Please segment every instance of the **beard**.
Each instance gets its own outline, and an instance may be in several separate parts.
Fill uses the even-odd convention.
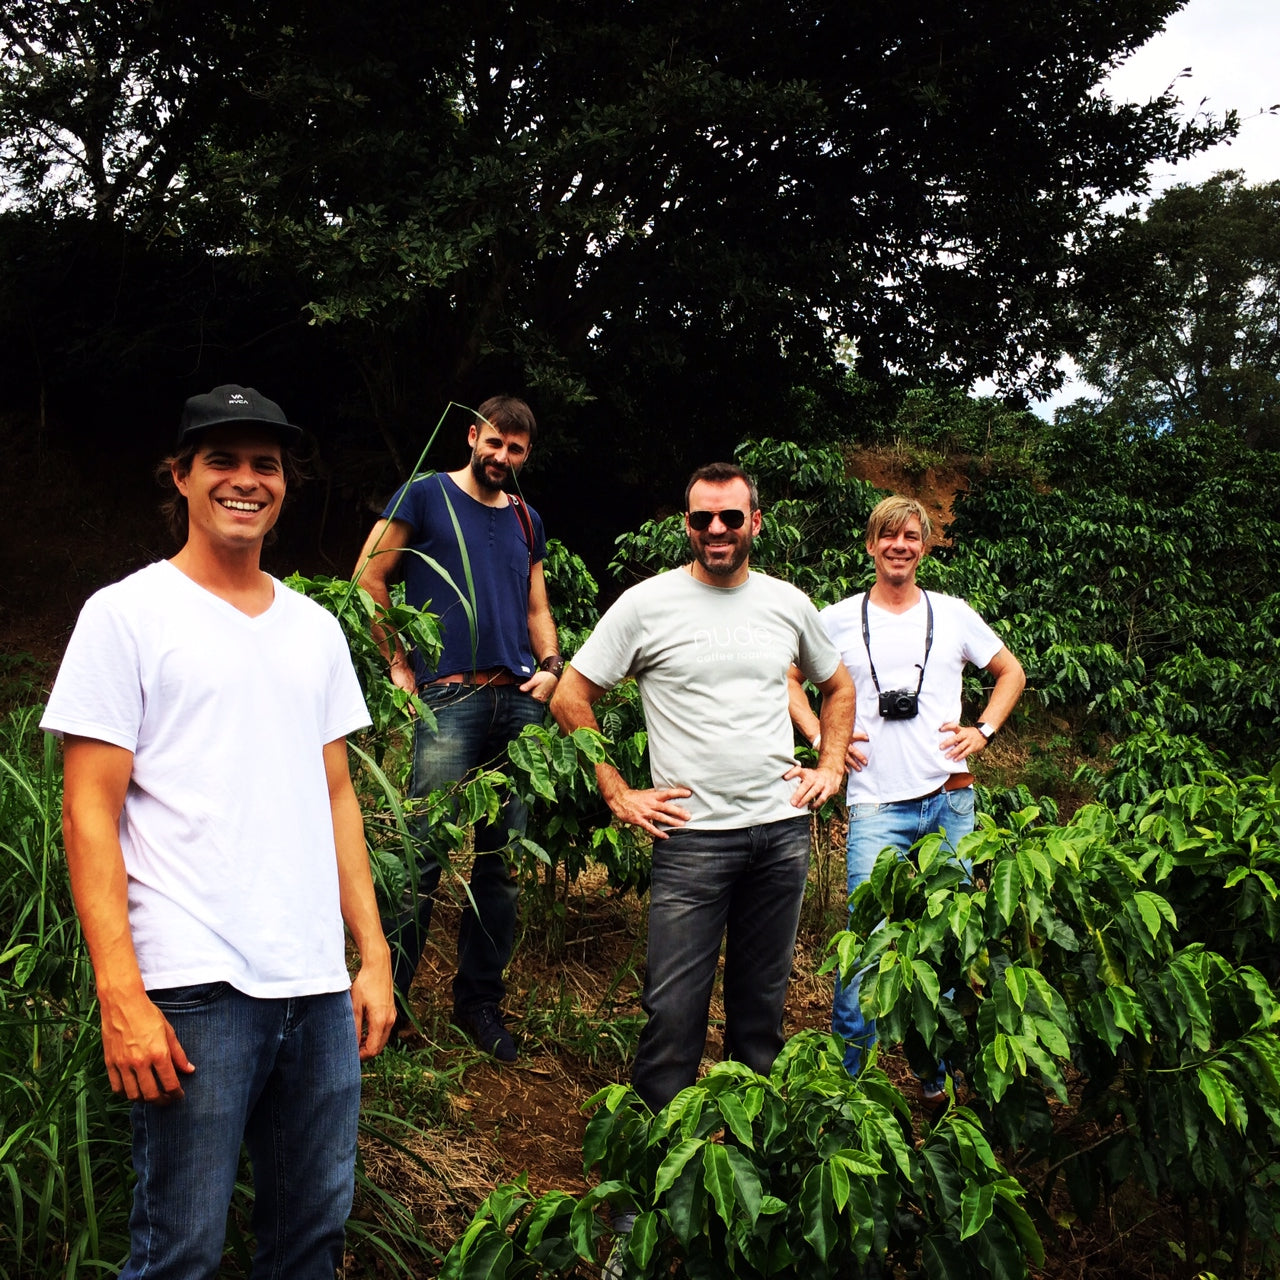
[[[478,452],[473,451],[470,465],[473,476],[477,483],[484,488],[496,492],[502,489],[511,470],[508,466],[501,466],[481,457]],[[487,470],[490,465],[497,467],[502,471],[502,478],[495,482]]]
[[[735,537],[732,546],[732,554],[711,560],[701,537],[691,540],[694,557],[709,575],[720,577],[728,577],[737,572],[748,559],[754,539],[750,533],[745,532]],[[719,543],[715,549],[728,549],[729,543]]]

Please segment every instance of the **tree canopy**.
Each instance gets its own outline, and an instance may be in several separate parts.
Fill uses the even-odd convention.
[[[1094,255],[1114,195],[1144,190],[1147,164],[1191,153],[1233,129],[1236,120],[1181,119],[1172,91],[1139,106],[1114,102],[1098,89],[1108,71],[1155,32],[1180,0],[983,0],[877,0],[867,5],[761,0],[695,6],[663,0],[602,9],[578,1],[352,6],[331,0],[212,4],[15,0],[1,16],[0,130],[10,198],[42,227],[136,258],[167,254],[176,279],[217,278],[178,323],[183,351],[200,359],[262,302],[264,327],[310,319],[358,374],[388,445],[408,458],[428,407],[480,395],[496,384],[525,388],[562,418],[577,417],[635,464],[663,440],[679,452],[690,426],[726,453],[746,421],[765,426],[786,411],[798,384],[821,391],[824,412],[841,412],[841,343],[871,387],[908,377],[963,386],[982,376],[1035,391],[1049,387],[1083,301],[1113,285],[1114,257]],[[113,320],[120,295],[101,303]]]
[[[1237,430],[1246,444],[1280,446],[1280,182],[1249,186],[1238,172],[1224,172],[1197,186],[1176,186],[1154,201],[1143,215],[1120,226],[1114,251],[1136,269],[1134,290],[1108,299],[1093,315],[1080,369],[1115,414],[1151,427],[1181,427],[1208,420]]]

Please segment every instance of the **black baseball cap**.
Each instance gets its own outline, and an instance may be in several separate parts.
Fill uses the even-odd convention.
[[[289,423],[281,407],[254,389],[234,384],[226,384],[215,388],[208,393],[191,397],[186,401],[180,421],[177,444],[180,449],[191,443],[198,434],[212,427],[231,423],[256,424],[274,429],[285,446],[296,445],[302,438],[302,428]]]

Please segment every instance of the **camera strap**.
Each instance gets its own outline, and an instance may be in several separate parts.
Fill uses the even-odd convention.
[[[872,678],[877,694],[882,693],[871,652],[868,616],[868,606],[869,592],[865,592],[862,599],[861,610],[862,633],[867,654]],[[922,664],[917,664],[920,674],[916,691],[917,698],[922,688],[924,672],[932,646],[934,621],[931,603],[926,591],[920,589],[925,601],[927,614],[927,624],[924,657]]]

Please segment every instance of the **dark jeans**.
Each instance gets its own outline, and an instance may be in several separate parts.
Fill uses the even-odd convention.
[[[673,830],[666,840],[654,842],[649,915],[647,970],[642,1004],[649,1018],[640,1037],[632,1076],[634,1088],[655,1112],[695,1080],[705,1045],[710,1000],[722,938],[727,934],[724,975],[725,1055],[766,1074],[783,1044],[782,1019],[809,859],[809,819],[806,815],[773,823],[732,830]]]
[[[133,1165],[137,1177],[130,1220],[131,1254],[122,1276],[172,1280],[213,1280],[220,1274],[227,1214],[244,1141],[252,1161],[254,1186],[253,1226],[257,1241],[251,1274],[254,1280],[331,1280],[342,1262],[345,1224],[352,1205],[361,1078],[350,992],[291,998],[250,998],[223,982],[150,991],[197,1071],[181,1078],[185,1097],[164,1107],[137,1101],[132,1107]]]
[[[512,685],[439,684],[427,686],[420,695],[438,719],[434,732],[419,723],[415,728],[410,797],[421,798],[464,777],[473,767],[506,765],[506,747],[528,724],[543,724],[546,705]],[[497,823],[480,822],[475,829],[475,857],[470,878],[471,899],[463,911],[458,938],[458,970],[453,985],[454,1009],[464,1011],[488,1004],[500,1005],[505,994],[502,975],[513,951],[519,889],[502,851],[527,827],[527,809],[516,796],[506,795]],[[443,868],[424,847],[418,859],[416,890],[397,919],[383,922],[392,951],[394,984],[401,997],[406,997],[427,940],[435,892]]]

